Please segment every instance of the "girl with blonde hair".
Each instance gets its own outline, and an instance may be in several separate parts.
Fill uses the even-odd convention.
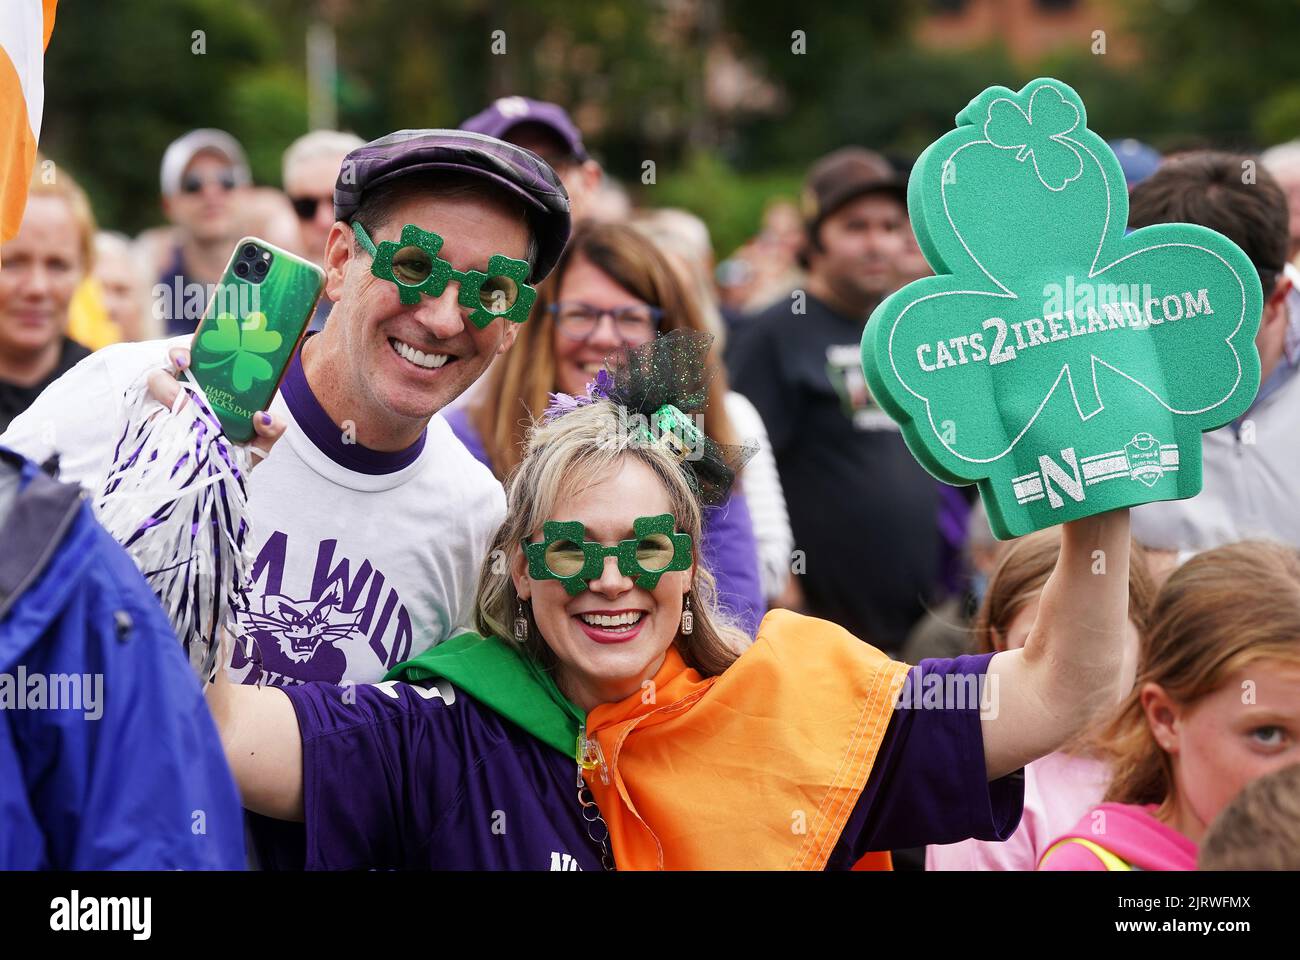
[[[972,839],[949,845],[931,845],[926,852],[926,870],[1033,870],[1050,843],[1076,822],[1083,813],[1102,798],[1107,782],[1107,768],[1082,744],[1074,743],[1026,765],[1024,813],[1015,833],[1003,843]],[[976,654],[1023,648],[1036,620],[1044,588],[1057,563],[1061,547],[1061,530],[1053,528],[1024,536],[1008,544],[984,592],[971,634]],[[1156,589],[1148,569],[1143,550],[1135,543],[1130,548],[1128,616],[1120,683],[1131,685],[1135,673],[1140,631],[1146,624]]]
[[[1197,849],[1209,824],[1249,781],[1300,760],[1300,555],[1293,549],[1268,542],[1241,542],[1198,554],[1171,575],[1157,597],[1142,643],[1136,683],[1114,718],[1102,726],[1091,742],[1110,768],[1111,780],[1103,800],[1045,853],[1040,870],[1195,870]]]

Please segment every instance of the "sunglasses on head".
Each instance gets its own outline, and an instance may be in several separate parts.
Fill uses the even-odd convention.
[[[183,176],[180,185],[181,191],[186,194],[198,194],[207,183],[215,183],[226,192],[233,190],[239,183],[233,169],[226,169],[217,174],[204,177],[194,173],[188,173]]]
[[[305,221],[315,219],[319,206],[323,203],[332,206],[333,201],[332,197],[300,196],[290,198],[293,207],[298,218]]]
[[[606,557],[615,556],[620,573],[635,579],[636,586],[653,591],[665,572],[686,570],[692,563],[692,537],[688,534],[675,532],[675,520],[671,513],[635,519],[633,526],[634,537],[610,546],[586,539],[585,526],[579,521],[547,521],[543,526],[543,540],[537,543],[523,542],[530,578],[535,580],[554,579],[560,581],[572,597],[587,588],[588,582],[600,578]]]
[[[441,297],[451,279],[459,283],[458,303],[471,310],[470,321],[481,330],[499,317],[520,324],[525,321],[536,297],[536,290],[525,282],[531,270],[527,262],[496,254],[489,258],[486,270],[457,271],[438,254],[444,242],[442,237],[412,224],[403,226],[400,241],[383,241],[376,245],[360,222],[353,221],[351,225],[359,243],[372,257],[371,274],[396,285],[401,303],[408,305],[418,303],[421,296]]]

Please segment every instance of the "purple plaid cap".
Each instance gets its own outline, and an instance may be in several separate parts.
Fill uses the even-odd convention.
[[[366,190],[413,173],[436,170],[457,171],[492,183],[525,201],[537,245],[537,255],[529,282],[538,283],[553,269],[568,239],[570,228],[569,197],[554,170],[535,153],[492,137],[467,131],[443,129],[400,130],[354,149],[343,161],[334,194],[335,219],[350,223]]]
[[[484,110],[463,122],[460,129],[507,140],[507,134],[518,125],[526,123],[538,124],[555,133],[566,145],[577,160],[581,162],[589,158],[580,132],[565,110],[557,104],[518,96],[500,97]]]

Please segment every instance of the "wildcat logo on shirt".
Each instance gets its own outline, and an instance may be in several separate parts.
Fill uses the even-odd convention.
[[[878,405],[871,393],[862,368],[860,346],[856,344],[832,345],[826,348],[827,361],[826,370],[829,381],[840,399],[842,408],[846,416],[850,417],[857,428],[863,430],[898,430],[897,425]]]
[[[395,587],[367,560],[358,563],[346,557],[335,558],[337,539],[317,542],[309,587],[304,596],[285,586],[286,571],[297,586],[302,583],[302,556],[294,556],[295,566],[286,564],[290,551],[287,534],[276,531],[262,546],[250,570],[250,605],[238,615],[239,626],[252,641],[251,658],[237,647],[232,667],[254,666],[244,681],[283,686],[312,681],[340,682],[346,678],[355,682],[376,682],[393,666],[410,656],[413,638],[412,620]]]

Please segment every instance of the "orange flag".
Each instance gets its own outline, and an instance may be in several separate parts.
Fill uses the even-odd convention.
[[[596,706],[587,716],[587,732],[598,741],[607,764],[608,784],[596,769],[584,772],[610,833],[614,859],[620,869],[823,869],[866,784],[909,666],[892,660],[834,624],[777,609],[764,617],[755,644],[719,677],[705,678],[687,666],[674,646],[660,670],[642,692],[619,703]],[[887,854],[864,856],[862,869],[890,868]]]
[[[44,53],[53,28],[57,0],[5,0],[0,16],[0,242],[8,241],[16,234],[22,218],[35,159],[44,103],[43,68]]]

